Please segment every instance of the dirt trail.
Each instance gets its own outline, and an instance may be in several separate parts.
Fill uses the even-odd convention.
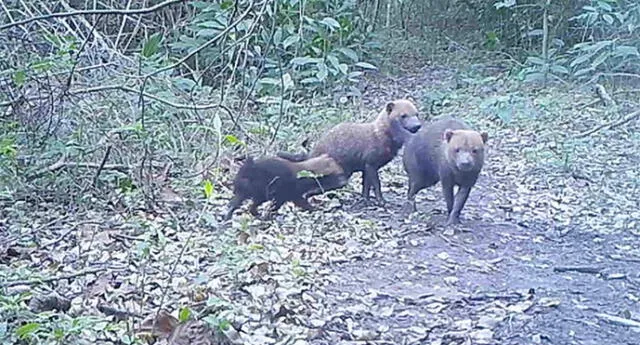
[[[489,160],[477,187],[472,193],[463,214],[463,223],[452,235],[442,227],[444,202],[438,185],[419,195],[418,202],[419,213],[406,221],[400,214],[405,188],[404,174],[398,158],[380,173],[389,205],[386,209],[373,207],[363,211],[361,217],[389,225],[391,237],[371,245],[360,245],[358,250],[368,254],[346,263],[330,266],[333,284],[318,289],[326,298],[325,320],[329,320],[312,344],[575,344],[640,344],[640,328],[605,320],[601,314],[638,319],[640,288],[639,263],[627,261],[617,253],[621,247],[640,247],[640,237],[618,233],[609,235],[590,232],[578,221],[569,226],[556,224],[537,207],[537,203],[548,198],[551,187],[529,188],[520,184],[524,177],[505,172],[505,162],[515,161],[519,150],[506,144],[515,138],[493,138]],[[511,200],[526,192],[529,206],[513,210]]]

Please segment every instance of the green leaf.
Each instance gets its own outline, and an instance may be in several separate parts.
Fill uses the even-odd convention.
[[[21,338],[27,338],[40,328],[40,325],[37,323],[28,323],[16,329],[16,334]]]
[[[637,48],[633,46],[621,45],[614,48],[614,56],[619,57],[624,57],[632,55],[635,56],[640,56],[640,54]]]
[[[203,30],[198,30],[196,33],[197,36],[202,37],[213,37],[217,35],[221,32],[221,30],[213,29],[201,29]]]
[[[184,322],[188,320],[191,314],[191,312],[189,308],[185,307],[183,308],[181,308],[179,312],[179,320],[180,322]]]
[[[294,83],[289,73],[285,73],[282,77],[282,79],[284,86],[284,90],[288,90],[294,87]]]
[[[205,196],[208,200],[212,196],[214,188],[212,182],[209,180],[205,180],[204,183],[204,190]]]
[[[310,171],[304,170],[303,171],[299,171],[297,174],[297,178],[311,177],[314,178],[318,177],[320,175],[317,175]]]
[[[550,69],[553,73],[562,74],[569,74],[569,70],[563,66],[559,65],[552,65],[551,67],[550,65]]]
[[[502,8],[508,8],[512,7],[516,5],[516,1],[514,0],[507,0],[505,1],[499,1],[494,3],[494,7],[498,10]]]
[[[546,64],[545,60],[541,58],[532,56],[531,56],[527,58],[527,62],[530,64],[540,65],[541,66]]]
[[[609,11],[609,12],[613,10],[613,9],[610,4],[609,4],[605,1],[597,1],[599,7],[605,10],[605,11]]]
[[[377,70],[377,67],[369,63],[365,62],[359,62],[355,64],[355,66],[360,67],[366,69]]]
[[[286,38],[283,43],[283,46],[285,49],[294,44],[300,41],[300,36],[296,34],[295,34]]]
[[[221,23],[217,20],[212,20],[214,21],[209,21],[201,22],[197,24],[198,27],[207,28],[217,29],[216,32],[218,32],[225,29],[225,25]]]
[[[592,68],[596,68],[606,61],[610,54],[608,51],[606,51],[602,53],[595,59],[594,60],[591,65]]]
[[[215,114],[212,125],[213,125],[214,130],[215,130],[219,133],[222,127],[221,119],[219,115],[220,114]]]
[[[222,10],[226,10],[232,8],[234,3],[234,1],[230,0],[226,0],[221,2],[220,7]]]
[[[570,67],[574,67],[583,63],[586,62],[592,58],[593,54],[586,54],[580,56],[571,62]]]
[[[310,78],[305,78],[301,80],[300,79],[300,84],[309,84],[321,82],[320,81],[318,78],[314,77],[308,77]]]
[[[538,72],[534,72],[532,73],[528,73],[525,77],[525,81],[528,82],[537,81],[541,81],[545,79],[545,77],[543,73]]]
[[[326,17],[319,22],[323,24],[324,24],[330,28],[331,29],[339,29],[340,27],[340,26],[339,22],[335,20],[336,19],[330,17]]]
[[[17,70],[13,75],[13,80],[17,87],[19,87],[23,86],[25,81],[26,81],[26,74],[24,70]]]
[[[278,28],[274,34],[273,39],[274,44],[277,45],[281,42],[282,42],[282,29],[280,28]]]
[[[259,79],[259,83],[263,84],[272,85],[278,85],[280,84],[280,80],[275,78],[267,77]]]
[[[533,37],[536,36],[542,36],[543,34],[543,30],[541,29],[536,29],[529,31],[527,34],[527,36]]]
[[[575,72],[574,75],[576,77],[578,77],[594,71],[594,69],[590,67],[588,68],[581,69]]]
[[[294,58],[289,62],[293,65],[296,66],[300,66],[311,63],[317,63],[319,59],[315,58],[308,57],[304,56],[306,57],[298,57]]]
[[[596,43],[587,49],[594,51],[594,53],[602,49],[603,48],[608,46],[614,43],[614,41],[610,40],[603,40],[605,41],[600,41]]]
[[[161,42],[162,37],[161,33],[156,33],[149,37],[149,39],[145,42],[143,46],[142,53],[141,53],[143,57],[148,58],[153,55],[158,51],[160,42]]]
[[[327,59],[332,66],[337,70],[339,69],[339,62],[338,58],[334,55],[329,55],[328,54]]]
[[[228,143],[228,144],[233,146],[234,145],[246,146],[245,143],[238,139],[236,136],[229,134],[224,137],[223,142]]]
[[[353,49],[347,48],[340,48],[335,50],[343,54],[348,58],[352,60],[353,62],[357,62],[359,59],[357,54]]]
[[[342,74],[347,75],[348,73],[348,65],[347,65],[343,63],[341,64],[339,64],[338,68]]]
[[[318,65],[317,63],[318,71],[316,74],[317,79],[322,82],[325,81],[328,75],[328,70],[326,64],[322,63],[319,63]]]
[[[248,246],[248,249],[256,251],[265,249],[263,248],[265,247],[261,244],[257,243],[253,243]]]

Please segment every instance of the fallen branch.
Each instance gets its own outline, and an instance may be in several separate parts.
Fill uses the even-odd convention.
[[[99,304],[96,308],[101,312],[108,316],[114,316],[118,320],[125,320],[131,318],[143,318],[143,316],[137,313],[124,310],[120,310],[109,306],[105,304]]]
[[[600,274],[602,271],[602,269],[596,267],[584,266],[559,266],[553,268],[554,273],[555,272],[575,272],[593,274]]]
[[[91,274],[95,274],[106,270],[106,268],[100,268],[96,269],[91,269],[78,272],[72,274],[62,275],[60,276],[41,279],[23,280],[13,281],[7,282],[0,284],[0,287],[6,288],[21,285],[34,285],[53,282],[62,280],[69,279]]]
[[[614,324],[619,325],[636,328],[640,328],[640,322],[633,320],[620,317],[612,315],[601,313],[599,313],[595,315],[606,321]]]
[[[37,21],[39,21],[56,18],[61,18],[84,15],[133,15],[146,14],[157,11],[165,7],[185,1],[183,0],[169,0],[162,3],[146,8],[137,9],[131,10],[109,9],[83,10],[57,13],[53,13],[46,15],[36,16],[0,26],[0,31],[13,27],[22,25]]]
[[[592,129],[582,133],[575,136],[576,139],[583,138],[592,134],[600,130],[605,128],[610,129],[617,127],[633,120],[640,117],[640,110],[637,110],[624,117],[620,120],[613,122],[603,124],[596,127]]]

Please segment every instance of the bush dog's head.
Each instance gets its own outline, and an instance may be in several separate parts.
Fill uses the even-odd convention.
[[[447,160],[460,171],[466,172],[469,171],[479,171],[483,165],[484,159],[484,145],[488,139],[488,134],[485,132],[480,133],[472,130],[456,130],[446,129],[443,133],[443,140],[445,143],[445,152]]]
[[[397,122],[403,128],[412,133],[416,133],[421,127],[421,123],[417,117],[418,111],[414,104],[410,100],[404,99],[400,99],[387,103],[385,110],[390,123]]]

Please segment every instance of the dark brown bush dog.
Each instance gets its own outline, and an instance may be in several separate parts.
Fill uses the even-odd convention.
[[[420,190],[432,186],[441,180],[444,197],[447,205],[447,225],[460,223],[459,217],[472,188],[475,184],[484,163],[484,145],[489,138],[486,132],[481,133],[472,130],[462,121],[449,117],[444,117],[426,125],[414,135],[408,134],[403,152],[403,165],[409,177],[407,212],[416,211],[415,196]],[[454,186],[458,186],[458,190],[454,198]]]
[[[266,158],[255,160],[250,157],[243,163],[234,179],[234,196],[228,204],[228,210],[223,219],[227,220],[231,218],[234,211],[247,199],[253,200],[249,211],[253,216],[258,217],[258,207],[263,203],[270,200],[274,201],[273,205],[268,214],[267,219],[287,201],[291,201],[298,206],[309,211],[313,209],[304,196],[307,192],[317,190],[326,181],[342,181],[343,177],[343,170],[338,163],[326,154],[299,162],[293,162],[277,157]],[[298,177],[298,173],[302,171],[308,171],[316,175],[323,175],[318,177]]]
[[[417,116],[418,111],[411,101],[404,99],[400,99],[388,103],[373,122],[365,123],[342,123],[335,126],[320,138],[309,155],[280,152],[277,156],[294,161],[298,161],[323,154],[329,154],[343,168],[346,179],[327,179],[323,185],[323,191],[333,190],[340,188],[347,184],[349,177],[355,172],[363,172],[363,179],[362,195],[365,201],[369,200],[371,187],[373,188],[377,199],[381,204],[385,201],[382,195],[378,170],[392,160],[403,145],[405,136],[404,132],[415,133],[422,126]],[[320,190],[308,192],[308,196],[319,194]]]

